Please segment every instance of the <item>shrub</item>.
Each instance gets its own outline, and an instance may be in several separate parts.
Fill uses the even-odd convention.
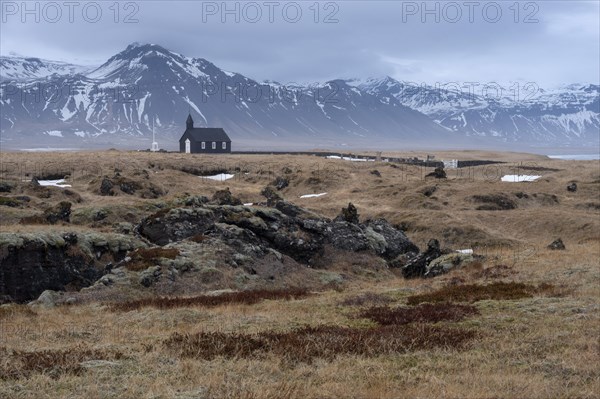
[[[360,313],[358,317],[367,318],[381,325],[403,325],[411,323],[434,323],[442,321],[459,321],[468,316],[480,314],[478,309],[473,306],[448,303],[441,303],[437,304],[422,304],[416,307],[401,307],[393,309],[388,307],[374,307],[366,310]]]
[[[139,309],[145,307],[152,307],[160,309],[168,309],[172,308],[197,306],[204,307],[212,307],[230,304],[255,304],[263,300],[276,300],[280,299],[287,300],[303,298],[311,295],[305,288],[288,288],[287,289],[269,290],[264,289],[258,290],[234,292],[217,295],[204,295],[184,298],[176,297],[171,298],[165,297],[159,297],[142,299],[134,301],[113,304],[111,309],[119,311],[127,311]]]
[[[4,359],[0,364],[0,380],[28,378],[35,373],[41,373],[48,374],[54,378],[64,374],[73,374],[78,375],[82,373],[84,369],[80,362],[91,360],[117,360],[123,358],[123,354],[118,351],[91,349],[77,346],[71,348],[60,350],[20,351],[9,351],[5,348],[0,348],[0,359]]]
[[[275,354],[286,360],[309,362],[316,358],[332,359],[339,355],[357,355],[370,357],[387,354],[402,353],[413,350],[439,348],[455,349],[463,347],[477,335],[474,331],[465,329],[417,324],[408,326],[382,326],[374,328],[353,328],[334,326],[305,327],[282,333],[269,331],[253,334],[236,333],[204,332],[193,334],[185,334],[175,333],[163,342],[163,346],[171,353],[181,358],[192,358],[210,360],[220,356],[227,358],[244,358],[257,357],[269,354]]]
[[[449,286],[430,293],[410,296],[408,299],[408,305],[415,305],[426,302],[445,302],[449,301],[466,302],[474,302],[482,300],[511,300],[531,297],[535,294],[552,290],[554,286],[547,284],[543,284],[538,287],[522,283],[511,282],[507,283],[501,282],[497,282],[487,285],[465,285]]]

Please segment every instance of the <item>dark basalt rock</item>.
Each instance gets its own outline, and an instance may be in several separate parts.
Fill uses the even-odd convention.
[[[328,241],[336,248],[354,252],[363,251],[369,248],[369,242],[363,230],[358,225],[343,221],[335,221],[328,225],[326,232],[326,236]]]
[[[136,189],[136,185],[130,182],[122,182],[119,186],[120,190],[125,193],[131,195],[135,194]]]
[[[565,250],[566,248],[561,238],[558,238],[550,244],[548,246],[549,249],[554,250]]]
[[[114,185],[111,180],[106,177],[105,176],[102,180],[100,187],[100,194],[103,196],[110,196],[114,195],[114,193],[113,189]]]
[[[267,206],[274,206],[280,201],[284,199],[276,192],[276,191],[274,187],[270,186],[266,186],[261,192],[261,196],[262,194],[267,200]]]
[[[219,190],[212,196],[211,202],[218,205],[242,205],[242,201],[236,197],[233,196],[228,188],[223,190]]]
[[[420,192],[427,197],[430,197],[437,191],[438,187],[436,186],[428,186],[430,187],[426,187]]]
[[[272,184],[277,190],[281,190],[289,186],[289,181],[288,179],[284,177],[278,176]]]
[[[439,179],[446,179],[447,177],[446,173],[443,167],[436,167],[433,172],[430,173],[425,176],[428,177],[433,177]]]
[[[284,214],[291,217],[295,217],[299,215],[304,211],[299,207],[298,206],[286,201],[281,201],[276,203],[275,208]]]
[[[112,259],[119,260],[125,257],[126,251],[134,247],[128,243],[121,243],[116,240],[97,235],[90,237],[69,233],[56,234],[50,233],[38,234],[0,233],[0,297],[9,302],[27,302],[37,298],[43,292],[47,290],[63,291],[67,289],[76,290],[91,285],[106,273],[103,263],[97,261],[94,256],[98,254],[110,253]]]
[[[162,210],[144,219],[138,227],[140,234],[155,244],[160,245],[165,245],[174,241],[179,241],[198,234],[202,234],[209,230],[214,224],[215,218],[211,211],[205,208],[195,208],[191,209],[183,208],[175,208]]]
[[[393,259],[402,254],[411,253],[419,253],[419,248],[407,238],[403,231],[398,229],[393,226],[385,219],[368,220],[364,226],[369,227],[375,232],[383,236],[386,244],[385,249],[381,254],[385,259]]]
[[[577,192],[578,187],[576,183],[575,182],[571,182],[567,187],[567,191],[572,192]]]
[[[347,207],[342,209],[340,213],[335,219],[337,221],[343,221],[354,224],[358,224],[359,222],[359,215],[357,210],[355,206],[351,203],[349,203]]]
[[[48,209],[44,212],[44,217],[47,222],[51,224],[55,224],[60,221],[66,222],[70,222],[71,208],[72,204],[67,201],[63,201],[52,207]]]
[[[163,210],[144,219],[138,228],[140,234],[155,244],[162,245],[178,241],[200,234],[219,240],[232,247],[238,248],[254,247],[249,253],[252,257],[256,253],[265,254],[271,250],[275,250],[301,263],[312,264],[314,259],[321,256],[326,246],[350,252],[368,251],[387,260],[407,252],[418,252],[418,248],[408,240],[402,231],[398,230],[382,219],[370,221],[365,224],[352,223],[345,220],[330,220],[282,200],[276,203],[275,208],[220,205],[207,205],[200,207]],[[346,214],[350,220],[358,221],[358,213],[351,203],[346,210]],[[245,250],[239,252],[249,252]]]
[[[405,266],[402,269],[402,273],[405,278],[413,278],[420,277],[424,276],[427,271],[427,267],[432,260],[439,258],[442,254],[442,250],[441,252],[439,241],[435,239],[431,239],[428,243],[428,247],[426,251],[418,255],[414,258],[407,262]]]
[[[141,176],[144,180],[141,182],[137,180],[126,178],[116,171],[112,178],[105,176],[102,179],[97,190],[101,196],[112,196],[117,195],[119,191],[122,193],[129,195],[136,195],[142,198],[158,198],[164,195],[165,191],[160,187],[153,184],[149,181],[149,175],[145,172],[134,173],[135,176]]]
[[[6,193],[10,193],[14,187],[14,185],[8,182],[2,181],[0,181],[0,192]]]

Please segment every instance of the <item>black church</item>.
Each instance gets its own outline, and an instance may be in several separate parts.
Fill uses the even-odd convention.
[[[231,153],[231,140],[224,130],[221,128],[194,128],[194,122],[190,114],[187,119],[186,124],[186,129],[179,141],[181,153]]]

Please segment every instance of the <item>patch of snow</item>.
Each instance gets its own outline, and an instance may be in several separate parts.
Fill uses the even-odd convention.
[[[64,179],[61,179],[57,180],[39,180],[38,183],[42,186],[53,186],[63,188],[68,187],[72,187],[72,186],[68,184],[67,185],[65,180]]]
[[[344,160],[354,162],[374,162],[374,160],[373,159],[355,158],[350,157],[330,156],[325,157],[328,159],[333,159]]]
[[[463,249],[455,251],[458,253],[465,254],[473,254],[473,249]]]
[[[151,95],[151,93],[147,93],[144,97],[139,100],[138,111],[138,121],[140,121],[142,120],[142,116],[144,113],[146,102],[146,101]]]
[[[236,175],[220,173],[222,174],[219,174],[211,176],[201,176],[202,179],[206,179],[218,181],[224,181],[232,178]]]
[[[205,123],[208,123],[206,118],[204,115],[197,106],[197,105],[190,100],[188,96],[185,96],[184,99],[200,116],[204,119]]]
[[[328,194],[326,193],[320,193],[318,194],[309,194],[300,196],[300,198],[313,198],[320,197]]]
[[[552,159],[569,160],[599,160],[600,158],[600,154],[580,154],[576,155],[548,155],[548,157]]]
[[[63,137],[62,132],[60,131],[48,131],[44,133],[50,136],[59,137]]]
[[[245,203],[242,205],[247,206],[252,206],[255,204],[251,203]]]
[[[501,178],[502,183],[503,182],[532,182],[540,178],[542,176],[526,175],[506,175]]]

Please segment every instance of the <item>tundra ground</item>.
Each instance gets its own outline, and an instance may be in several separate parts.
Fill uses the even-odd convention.
[[[530,154],[469,152],[435,155],[439,158],[498,160],[504,163],[447,171],[447,179],[424,177],[434,169],[382,162],[354,162],[310,156],[272,155],[234,155],[214,156],[108,151],[42,154],[2,153],[1,181],[11,187],[0,195],[1,232],[94,231],[111,233],[137,221],[176,199],[191,195],[209,196],[226,187],[245,203],[264,203],[261,190],[280,176],[290,183],[278,193],[289,201],[333,219],[349,201],[357,207],[361,219],[382,217],[402,227],[410,239],[423,249],[430,238],[437,238],[444,248],[472,249],[485,260],[437,278],[405,280],[394,269],[363,275],[328,288],[303,286],[301,278],[288,281],[289,294],[255,291],[215,301],[203,297],[127,303],[123,306],[111,306],[107,299],[51,308],[11,304],[0,306],[0,397],[14,398],[424,398],[598,398],[600,394],[600,166],[598,161],[560,161]],[[70,223],[38,224],[35,217],[60,201],[73,202]],[[136,190],[115,188],[112,195],[101,195],[102,177],[117,174]],[[53,180],[65,176],[72,188],[31,188],[30,178]],[[502,183],[500,177],[511,174],[540,175],[536,183]],[[221,182],[199,177],[230,172],[234,178]],[[546,246],[560,236],[567,250],[551,250]],[[354,259],[332,258],[343,271]],[[571,182],[577,183],[577,191],[566,190]],[[323,194],[319,197],[299,198],[305,194]]]

